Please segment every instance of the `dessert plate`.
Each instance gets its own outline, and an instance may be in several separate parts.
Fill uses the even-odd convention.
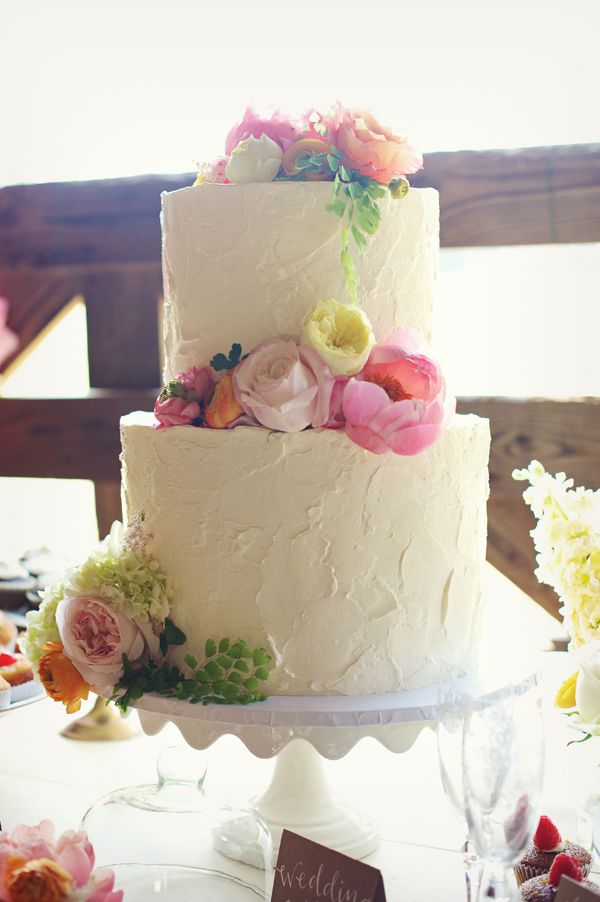
[[[155,864],[120,864],[110,866],[115,874],[115,889],[123,889],[126,902],[146,902],[150,899],[158,898],[174,902],[198,902],[203,899],[212,902],[255,902],[266,897],[263,892],[235,877],[216,871],[190,867]]]
[[[34,694],[28,697],[11,703],[5,708],[0,709],[0,716],[11,712],[17,709],[35,702],[37,702],[46,697],[45,689],[40,685],[36,684],[36,690]]]

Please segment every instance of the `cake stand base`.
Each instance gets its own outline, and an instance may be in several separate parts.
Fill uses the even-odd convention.
[[[300,738],[290,743],[278,754],[271,783],[263,795],[253,802],[253,807],[271,832],[274,848],[278,849],[283,829],[288,829],[305,837],[355,858],[362,858],[372,853],[378,846],[378,833],[368,820],[335,799],[327,784],[321,758],[310,743]]]

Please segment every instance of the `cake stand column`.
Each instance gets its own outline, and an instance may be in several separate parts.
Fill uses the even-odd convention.
[[[310,743],[303,739],[295,739],[283,748],[277,756],[272,779],[264,794],[253,802],[253,808],[270,829],[273,841],[274,851],[278,849],[283,829],[287,829],[355,858],[364,858],[377,848],[379,840],[377,832],[368,820],[338,801],[328,787],[321,757]]]

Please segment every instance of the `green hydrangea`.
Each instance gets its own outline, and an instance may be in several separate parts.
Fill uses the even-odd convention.
[[[39,661],[43,653],[43,647],[46,642],[59,642],[60,638],[55,618],[57,605],[64,596],[64,588],[61,581],[45,590],[43,599],[38,610],[29,612],[26,616],[27,630],[24,636],[20,638],[20,646],[26,656],[31,662],[36,672],[39,666]]]

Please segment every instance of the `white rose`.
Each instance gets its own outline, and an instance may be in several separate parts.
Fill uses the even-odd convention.
[[[576,705],[583,724],[600,724],[600,646],[595,644],[588,647],[579,655],[579,674],[576,687]]]
[[[266,182],[272,181],[276,176],[280,168],[283,152],[280,146],[265,134],[261,134],[260,139],[251,136],[239,143],[234,149],[225,170],[226,177],[233,183]]]

